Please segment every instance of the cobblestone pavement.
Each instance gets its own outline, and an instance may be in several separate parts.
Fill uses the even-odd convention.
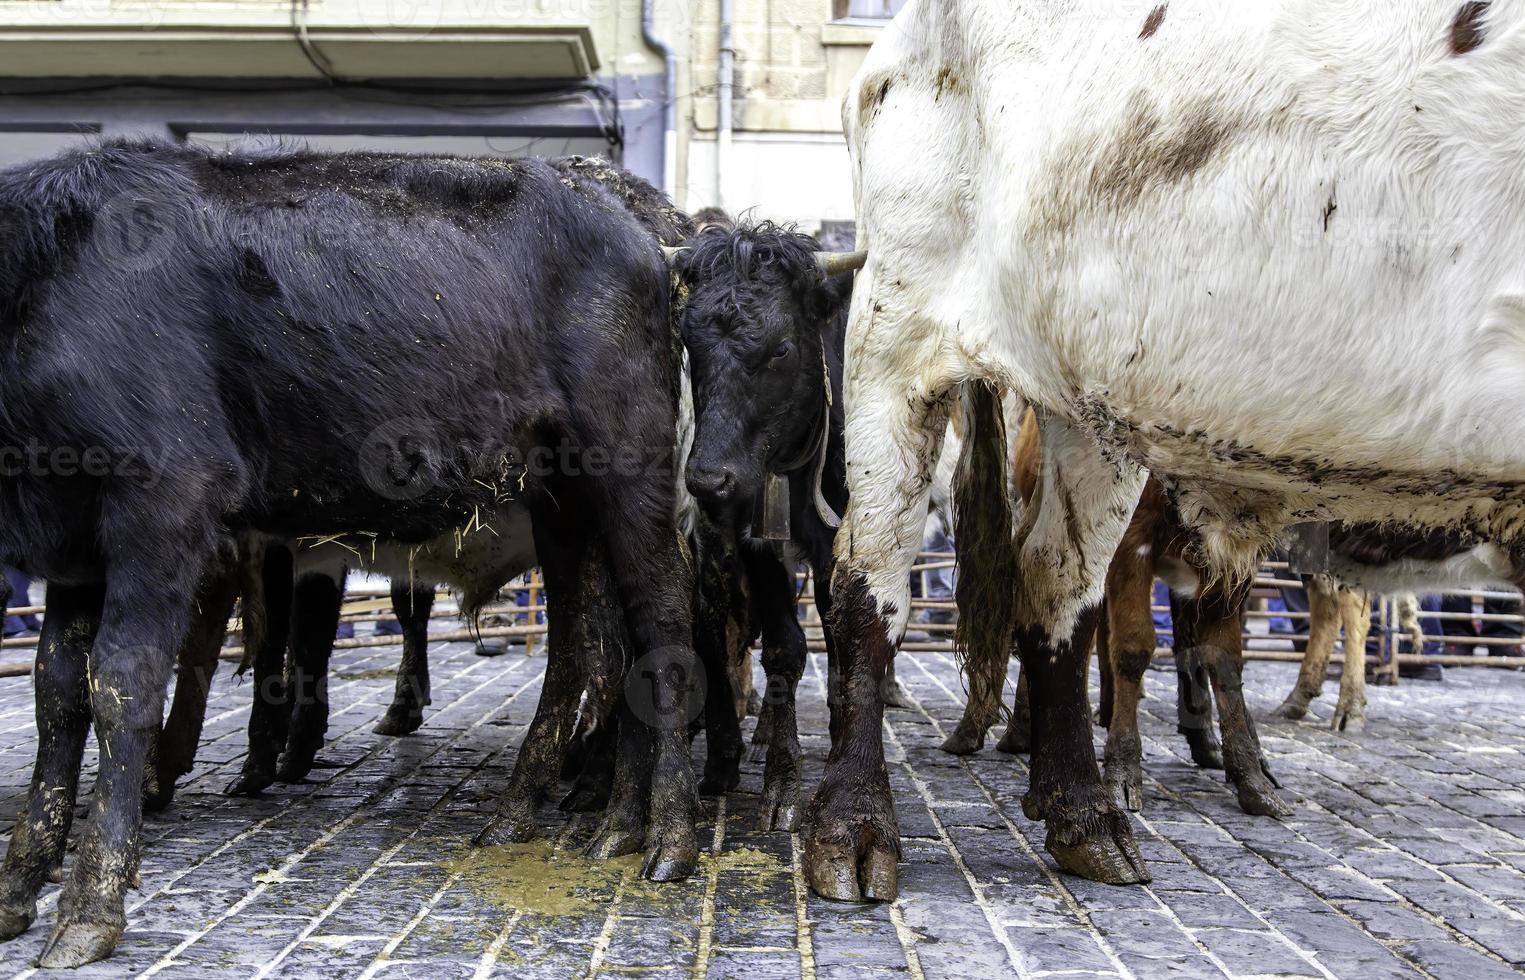
[[[1136,829],[1155,876],[1149,888],[1108,888],[1058,874],[1042,853],[1042,829],[1021,816],[1024,764],[989,750],[965,762],[936,749],[961,707],[957,675],[946,656],[903,654],[900,676],[920,707],[889,713],[886,736],[904,841],[901,901],[889,906],[841,906],[808,896],[797,873],[799,839],[755,830],[761,764],[746,762],[741,791],[706,805],[705,837],[717,853],[690,882],[659,887],[640,881],[636,858],[600,865],[577,854],[594,821],[546,814],[547,842],[482,853],[466,848],[502,786],[539,691],[544,660],[513,654],[487,661],[460,644],[435,650],[435,702],[424,730],[400,740],[369,732],[390,694],[395,648],[337,653],[329,743],[312,781],[250,800],[221,797],[244,752],[249,686],[220,671],[199,766],[169,813],[148,818],[141,889],[129,895],[130,927],[114,960],[79,971],[81,976],[554,977],[643,974],[724,977],[1185,976],[1516,977],[1525,961],[1525,674],[1452,670],[1446,683],[1372,690],[1371,727],[1359,738],[1330,733],[1321,722],[1261,724],[1263,743],[1298,810],[1285,822],[1243,816],[1218,775],[1193,769],[1173,728],[1174,674],[1151,672],[1146,707],[1147,810]],[[0,679],[0,813],[18,811],[34,748],[30,682]],[[819,656],[801,686],[808,787],[815,786],[826,747]],[[32,930],[0,950],[4,974],[25,973],[52,924],[58,889],[50,885]],[[1263,715],[1293,683],[1291,664],[1253,664],[1246,679],[1254,709]]]

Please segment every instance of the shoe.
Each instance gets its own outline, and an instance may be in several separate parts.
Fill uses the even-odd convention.
[[[1444,682],[1444,666],[1437,664],[1430,664],[1414,665],[1406,664],[1400,666],[1399,673],[1403,679],[1439,682]]]

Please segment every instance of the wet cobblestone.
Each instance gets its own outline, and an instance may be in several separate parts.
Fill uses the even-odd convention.
[[[1371,690],[1370,728],[1357,737],[1327,731],[1328,697],[1308,722],[1259,722],[1263,743],[1297,813],[1282,823],[1240,814],[1220,774],[1195,770],[1174,730],[1174,674],[1150,673],[1144,723],[1147,807],[1135,827],[1156,878],[1148,888],[1114,889],[1060,875],[1042,852],[1043,830],[1020,813],[1026,764],[988,749],[965,761],[936,751],[962,707],[960,680],[946,656],[903,654],[899,675],[919,706],[887,714],[886,743],[904,840],[900,901],[890,906],[841,906],[809,896],[797,871],[799,839],[756,829],[762,764],[744,763],[741,790],[707,805],[703,836],[718,853],[692,881],[658,888],[640,880],[635,860],[597,866],[576,857],[596,819],[545,812],[547,838],[506,869],[472,856],[466,843],[487,819],[533,711],[545,661],[518,654],[481,660],[465,645],[441,645],[433,651],[434,702],[423,730],[396,740],[370,733],[391,693],[395,649],[338,651],[328,743],[310,780],[249,801],[220,795],[242,762],[250,687],[221,668],[197,767],[168,812],[148,818],[141,888],[129,895],[129,929],[115,957],[76,976],[410,978],[691,976],[720,978],[1049,976],[1200,977],[1513,977],[1525,970],[1525,675],[1452,669],[1446,682]],[[7,834],[29,776],[35,735],[29,680],[0,679],[0,809]],[[807,789],[818,781],[826,747],[821,658],[815,658],[800,691]],[[59,889],[49,885],[33,929],[0,949],[0,973],[26,974],[52,923]],[[1251,706],[1262,716],[1292,685],[1293,665],[1251,664],[1246,673]],[[530,874],[556,848],[557,862],[549,887]]]

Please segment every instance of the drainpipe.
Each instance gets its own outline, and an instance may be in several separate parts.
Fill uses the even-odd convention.
[[[718,207],[726,208],[729,204],[725,190],[725,180],[730,171],[734,92],[734,51],[733,40],[734,0],[720,0],[719,29],[718,110],[716,193]]]
[[[657,34],[655,28],[655,7],[657,0],[642,0],[642,27],[644,40],[648,47],[665,60],[664,115],[663,190],[670,197],[676,197],[677,151],[677,129],[678,67],[677,56],[671,44]]]

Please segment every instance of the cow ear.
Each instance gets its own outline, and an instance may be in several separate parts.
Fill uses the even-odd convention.
[[[853,277],[837,276],[825,278],[813,292],[814,314],[825,322],[831,320],[844,312],[850,304],[852,291]]]

